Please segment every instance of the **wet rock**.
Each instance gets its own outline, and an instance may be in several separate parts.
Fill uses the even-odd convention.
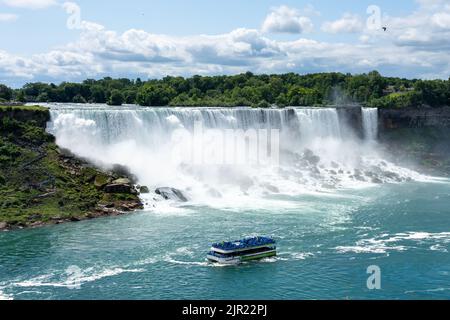
[[[65,158],[64,162],[68,162],[70,159],[74,159],[76,157],[75,154],[68,149],[59,147],[59,148],[56,149],[57,153]]]
[[[401,181],[401,180],[400,176],[396,173],[388,171],[386,172],[384,172],[385,177],[386,177],[393,180],[397,181]]]
[[[0,222],[0,231],[5,230],[9,229],[8,228],[8,224],[5,222]]]
[[[245,193],[249,191],[251,187],[255,186],[254,185],[254,181],[249,177],[245,176],[238,178],[237,183],[239,184],[240,188],[241,191]]]
[[[375,176],[375,174],[373,172],[367,171],[365,173],[366,176],[371,178]]]
[[[146,194],[150,193],[149,188],[146,186],[142,186],[139,188],[139,192],[142,194]]]
[[[30,215],[28,218],[28,220],[33,221],[39,220],[43,217],[39,214],[33,214],[35,215]]]
[[[311,150],[307,149],[304,153],[303,156],[306,161],[311,164],[316,166],[317,165],[320,163],[321,159],[320,157],[315,155]]]
[[[268,184],[267,184],[264,186],[269,192],[274,193],[280,193],[280,190],[276,187],[272,185]]]
[[[172,200],[182,202],[187,202],[188,200],[186,196],[179,190],[174,188],[165,187],[161,188],[156,188],[155,193],[161,196],[166,200]]]
[[[30,224],[29,225],[30,228],[36,228],[41,227],[45,225],[45,223],[41,221],[38,221],[34,222]]]
[[[380,168],[376,166],[371,166],[370,169],[373,173],[378,174],[382,173],[382,172],[381,168]]]
[[[115,183],[104,186],[104,192],[113,194],[117,193],[132,194],[133,192],[133,188],[128,184],[113,184]]]
[[[132,173],[128,167],[121,165],[115,164],[111,170],[112,174],[118,177],[127,177],[130,181],[133,184],[137,183],[137,177]]]
[[[375,178],[372,178],[372,183],[378,184],[382,184],[383,182],[382,180],[377,177],[373,177]]]

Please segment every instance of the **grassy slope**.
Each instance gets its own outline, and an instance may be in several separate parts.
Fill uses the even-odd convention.
[[[63,156],[54,142],[54,137],[48,134],[42,126],[42,119],[48,116],[48,110],[40,107],[0,107],[0,222],[5,222],[10,226],[29,226],[35,224],[50,223],[60,221],[84,219],[92,216],[99,204],[117,204],[122,201],[129,201],[138,202],[138,196],[130,194],[107,194],[95,186],[95,180],[106,180],[110,177],[78,160]],[[33,119],[39,119],[39,124]],[[30,117],[26,119],[27,112]]]

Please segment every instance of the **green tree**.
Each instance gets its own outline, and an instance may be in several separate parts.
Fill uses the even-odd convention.
[[[145,106],[164,106],[169,105],[170,101],[176,96],[176,92],[173,88],[160,84],[148,83],[139,89],[137,96],[137,100],[138,104]]]
[[[90,101],[94,103],[106,103],[106,99],[105,90],[102,86],[95,84],[97,85],[92,86],[91,88],[91,92]]]
[[[122,94],[119,89],[115,89],[111,91],[110,99],[109,97],[108,101],[108,105],[117,106],[119,106],[123,104],[124,99]]]
[[[7,101],[9,101],[12,99],[13,95],[13,90],[6,86],[7,85],[0,84],[0,99]]]

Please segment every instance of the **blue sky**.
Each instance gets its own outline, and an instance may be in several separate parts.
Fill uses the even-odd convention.
[[[232,0],[222,1],[201,0],[129,1],[84,0],[69,2],[54,0],[0,0],[0,82],[15,86],[31,81],[77,81],[87,78],[98,78],[103,76],[157,78],[168,74],[187,76],[194,74],[233,74],[249,70],[256,73],[309,72],[336,71],[358,73],[378,69],[385,75],[427,78],[448,78],[450,71],[450,7],[447,0],[369,1],[354,0],[340,1],[321,0],[317,1]],[[378,11],[368,10],[373,4]],[[382,26],[389,27],[385,33]]]

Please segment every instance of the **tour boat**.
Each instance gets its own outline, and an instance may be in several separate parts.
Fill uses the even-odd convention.
[[[216,243],[212,245],[211,251],[208,253],[207,258],[210,262],[221,264],[230,265],[238,264],[249,261],[258,260],[265,258],[273,257],[277,255],[276,241],[272,238],[266,237],[252,237],[237,241]]]

